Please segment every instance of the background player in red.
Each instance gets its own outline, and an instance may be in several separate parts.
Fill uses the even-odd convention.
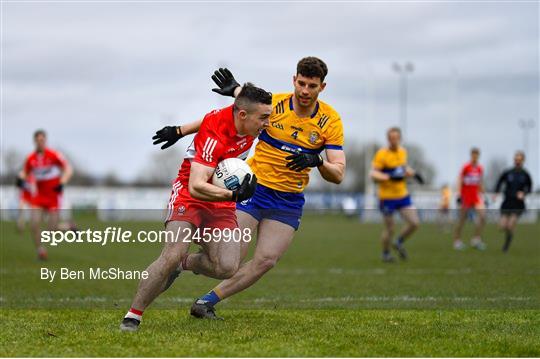
[[[58,227],[60,203],[64,185],[69,181],[72,175],[72,169],[70,165],[63,157],[60,153],[47,147],[47,136],[45,130],[37,130],[34,134],[35,150],[26,158],[23,170],[20,172],[17,184],[20,188],[24,188],[31,175],[35,180],[36,192],[32,199],[32,206],[31,225],[32,233],[39,259],[43,260],[47,259],[47,251],[40,241],[40,225],[44,212],[48,212],[48,226],[51,231]]]
[[[213,278],[222,279],[231,278],[239,268],[241,245],[240,241],[224,240],[215,237],[215,229],[221,230],[238,228],[236,213],[236,203],[250,198],[255,191],[257,182],[255,176],[251,179],[247,175],[238,189],[233,191],[213,185],[211,179],[219,162],[228,158],[246,158],[254,140],[269,123],[269,118],[272,112],[272,95],[264,90],[249,84],[245,84],[233,105],[211,112],[204,117],[200,128],[192,143],[188,148],[177,178],[173,185],[165,224],[166,230],[182,234],[182,240],[165,243],[161,255],[147,268],[148,278],[141,281],[131,307],[122,322],[120,328],[125,331],[134,331],[138,329],[143,312],[160,293],[167,289],[174,279],[177,268],[190,270]],[[179,139],[179,127],[169,126],[157,132],[153,139],[155,144],[166,142],[162,147],[168,147]],[[195,240],[196,229],[211,235],[210,241],[199,241],[202,251],[190,257],[189,268],[185,260],[191,239]]]
[[[465,246],[461,239],[462,229],[470,210],[476,211],[476,226],[473,238],[471,240],[471,246],[480,250],[484,250],[486,246],[481,237],[485,222],[485,207],[483,195],[484,191],[483,182],[483,167],[479,164],[480,150],[477,148],[472,148],[470,153],[471,158],[470,162],[465,164],[462,169],[457,183],[458,203],[460,206],[459,217],[455,228],[454,237],[454,249],[459,250],[465,249]]]

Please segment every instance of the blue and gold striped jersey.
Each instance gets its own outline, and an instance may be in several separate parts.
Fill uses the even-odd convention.
[[[287,160],[285,158],[295,152],[319,153],[325,149],[333,149],[342,150],[344,141],[342,124],[339,114],[329,105],[319,100],[311,117],[301,118],[296,115],[293,108],[292,93],[285,94],[273,94],[272,99],[273,111],[269,120],[270,126],[260,134],[259,141],[256,146],[254,156],[250,158],[248,162],[256,175],[260,184],[279,191],[297,193],[302,192],[308,183],[310,167],[298,173],[286,167]]]
[[[392,150],[386,147],[385,147],[378,150],[373,159],[372,166],[378,170],[388,174],[399,172],[404,175],[407,167],[407,151],[402,147],[400,147],[396,150]],[[395,181],[390,180],[379,182],[379,188],[378,193],[379,199],[399,199],[408,195],[406,180]]]

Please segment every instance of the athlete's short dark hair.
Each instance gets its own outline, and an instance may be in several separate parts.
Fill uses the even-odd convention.
[[[324,82],[325,78],[328,73],[328,69],[326,64],[320,59],[316,57],[305,57],[298,62],[297,67],[297,74],[307,77],[312,78],[316,77],[320,78],[321,82]]]
[[[34,132],[33,137],[35,140],[38,136],[42,135],[46,137],[47,137],[46,131],[42,129],[39,129]]]
[[[395,132],[399,134],[401,138],[402,133],[400,128],[396,126],[393,127],[389,128],[387,131],[387,136],[391,134],[389,133]]]
[[[525,160],[525,156],[526,158],[524,151],[519,150],[515,153],[514,157],[516,156],[520,156],[524,159],[522,160]]]
[[[235,110],[242,109],[247,110],[250,105],[255,104],[259,104],[272,105],[272,95],[271,93],[248,82],[243,85],[241,91],[236,97],[234,104]]]
[[[480,153],[480,149],[477,147],[473,147],[470,152],[472,153],[470,154],[477,154],[479,155]]]

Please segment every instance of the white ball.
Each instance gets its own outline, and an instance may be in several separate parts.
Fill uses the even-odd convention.
[[[229,158],[220,162],[217,166],[213,175],[212,182],[215,185],[219,187],[231,190],[236,190],[240,185],[244,179],[247,174],[254,175],[250,167],[245,161],[238,158]]]

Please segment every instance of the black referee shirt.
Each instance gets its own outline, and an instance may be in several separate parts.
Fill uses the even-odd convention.
[[[517,168],[515,167],[504,172],[500,177],[497,183],[496,187],[495,192],[499,193],[503,184],[505,188],[504,191],[505,200],[517,200],[517,192],[521,191],[526,194],[531,192],[532,188],[532,183],[531,178],[529,174],[526,170],[522,168]]]

